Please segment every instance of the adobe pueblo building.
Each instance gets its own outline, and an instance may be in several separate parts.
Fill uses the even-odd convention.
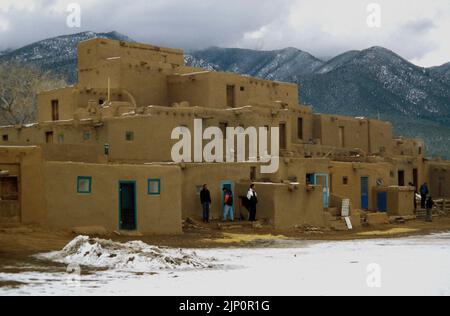
[[[42,225],[59,229],[88,226],[102,226],[111,231],[128,230],[149,234],[182,234],[182,220],[187,217],[201,218],[199,193],[203,184],[208,183],[213,199],[211,218],[220,220],[222,212],[222,187],[227,187],[234,191],[236,215],[247,214],[240,204],[239,196],[244,196],[250,183],[256,183],[259,195],[258,218],[266,220],[277,229],[286,229],[306,225],[329,227],[345,199],[351,200],[350,215],[355,226],[359,223],[359,210],[387,213],[392,216],[414,215],[414,189],[409,183],[419,186],[428,181],[433,197],[450,197],[450,163],[442,161],[426,161],[424,144],[420,141],[394,137],[391,123],[374,120],[313,113],[311,107],[299,105],[298,85],[263,80],[230,73],[213,72],[185,66],[183,51],[104,39],[94,39],[80,43],[78,50],[78,85],[40,94],[38,98],[38,123],[22,126],[8,126],[0,128],[0,221]],[[280,160],[278,172],[269,174],[261,173],[261,159],[250,159],[246,162],[173,162],[171,150],[178,141],[171,138],[172,131],[179,126],[194,131],[194,120],[201,120],[203,128],[219,127],[225,131],[229,127],[279,127]],[[235,151],[224,148],[224,155],[234,155]]]

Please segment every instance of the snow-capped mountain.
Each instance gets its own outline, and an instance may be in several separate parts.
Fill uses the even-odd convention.
[[[313,105],[317,112],[371,117],[392,121],[398,134],[425,139],[429,145],[429,150],[432,154],[450,158],[450,153],[446,144],[450,145],[450,97],[450,63],[435,68],[424,68],[414,65],[388,49],[380,47],[373,47],[362,51],[349,51],[327,61],[323,61],[307,53],[293,49],[265,52],[249,50],[225,49],[212,48],[191,53],[195,57],[217,65],[221,71],[232,71],[267,79],[294,82],[300,85],[300,96],[302,103]]]
[[[450,81],[450,63],[438,67],[424,68],[414,65],[393,52],[381,47],[374,47],[360,51],[350,51],[325,61],[315,57],[309,53],[293,48],[271,51],[259,51],[255,50],[213,47],[205,50],[193,51],[186,55],[185,60],[187,65],[204,68],[210,70],[235,72],[271,80],[294,82],[300,84],[300,97],[303,104],[313,105],[316,112],[372,117],[392,121],[398,134],[425,139],[429,147],[429,152],[434,155],[450,158]],[[0,62],[13,60],[33,63],[46,70],[50,70],[65,77],[69,83],[76,83],[76,47],[79,42],[90,38],[99,37],[131,41],[128,37],[116,32],[106,33],[85,32],[77,34],[48,39],[27,46],[17,50],[0,53]]]
[[[214,47],[209,49],[190,53],[195,60],[203,60],[215,65],[221,70],[229,71],[272,80],[284,81],[289,80],[298,75],[308,74],[314,71],[324,63],[310,54],[294,48],[287,48],[282,50],[270,51],[260,51],[244,49],[231,49]]]

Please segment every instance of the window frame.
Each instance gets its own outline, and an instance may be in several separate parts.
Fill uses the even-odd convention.
[[[159,178],[149,178],[147,182],[147,194],[151,196],[157,196],[161,195],[161,179]],[[158,191],[156,192],[151,192],[151,184],[153,183],[157,183],[158,185]]]
[[[88,176],[78,176],[77,179],[77,193],[79,194],[83,194],[87,195],[92,193],[92,177]],[[88,180],[89,182],[89,187],[88,191],[81,191],[80,184],[80,180]]]

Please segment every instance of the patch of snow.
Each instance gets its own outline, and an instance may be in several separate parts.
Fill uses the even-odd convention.
[[[134,241],[126,243],[120,243],[109,240],[95,238],[91,238],[87,236],[78,236],[68,244],[60,251],[37,255],[37,258],[65,264],[75,264],[95,268],[104,268],[124,271],[143,272],[148,272],[158,270],[191,269],[205,269],[212,268],[213,258],[201,258],[194,252],[151,246],[141,241]]]

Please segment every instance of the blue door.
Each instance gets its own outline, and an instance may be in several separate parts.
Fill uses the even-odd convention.
[[[367,177],[361,177],[361,209],[366,210],[369,208],[369,178]]]
[[[330,193],[329,186],[329,175],[327,174],[314,174],[314,185],[321,185],[323,188],[323,206],[324,208],[328,208],[329,206],[329,197]]]
[[[377,208],[379,212],[387,212],[387,192],[378,192],[377,195]]]

